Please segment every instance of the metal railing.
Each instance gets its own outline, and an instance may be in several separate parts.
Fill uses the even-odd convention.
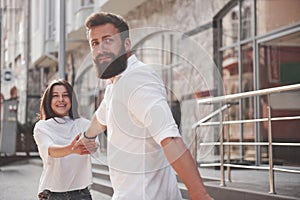
[[[192,129],[195,130],[199,127],[204,126],[219,126],[219,132],[220,142],[204,142],[199,145],[216,145],[220,146],[220,163],[199,164],[200,166],[204,166],[208,167],[213,166],[220,166],[220,176],[221,186],[225,186],[225,178],[224,167],[227,167],[228,173],[228,178],[231,182],[231,172],[230,168],[242,168],[264,170],[269,170],[269,183],[270,189],[269,193],[276,194],[275,190],[274,171],[277,171],[289,173],[295,173],[300,174],[300,170],[295,170],[289,169],[282,167],[274,167],[273,156],[273,146],[294,146],[300,147],[300,143],[286,142],[278,142],[274,143],[272,140],[272,121],[299,120],[300,116],[280,117],[274,117],[272,118],[271,114],[270,95],[275,93],[291,91],[300,89],[300,84],[296,84],[292,85],[278,87],[259,90],[228,95],[216,97],[210,97],[197,100],[197,104],[208,104],[221,103],[225,104],[225,105],[208,115],[199,121],[192,125]],[[268,100],[267,104],[268,116],[267,118],[261,118],[246,120],[231,120],[223,121],[223,112],[231,106],[231,104],[226,102],[230,101],[239,100],[245,98],[262,96],[266,95]],[[263,146],[268,146],[268,158],[269,166],[251,166],[235,164],[230,164],[230,149],[228,150],[227,155],[227,163],[224,162],[224,146],[230,146],[233,145],[238,145],[242,146],[246,145]],[[224,142],[223,125],[237,124],[254,123],[258,122],[268,122],[268,137],[267,142],[230,142],[228,136],[226,142]],[[213,117],[217,115],[219,115],[219,122],[207,122]],[[195,142],[194,151],[197,152],[197,134],[195,134]]]

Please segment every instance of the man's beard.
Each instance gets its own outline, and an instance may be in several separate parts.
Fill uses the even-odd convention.
[[[94,60],[96,71],[98,78],[103,79],[108,79],[120,74],[121,73],[127,68],[127,55],[125,51],[123,50],[121,50],[118,55],[115,55],[112,53],[105,52],[105,53],[97,55],[95,59]],[[102,63],[100,63],[99,59],[101,56],[110,57],[112,58],[112,61],[105,61]]]

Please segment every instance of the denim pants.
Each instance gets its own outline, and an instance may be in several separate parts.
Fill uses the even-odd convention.
[[[92,200],[92,198],[89,190],[88,187],[85,188],[81,190],[77,190],[64,192],[52,192],[48,190],[45,190],[39,194],[39,199],[42,200]]]

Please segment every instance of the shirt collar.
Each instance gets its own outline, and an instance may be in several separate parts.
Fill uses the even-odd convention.
[[[126,74],[127,73],[132,69],[133,69],[133,67],[134,63],[138,61],[137,57],[133,54],[127,59],[127,66],[125,70],[120,74],[119,75],[121,76]]]

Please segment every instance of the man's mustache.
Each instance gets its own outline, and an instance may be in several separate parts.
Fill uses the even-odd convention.
[[[108,58],[106,57],[115,58],[115,55],[112,53],[106,52],[102,52],[104,53],[101,53],[96,56],[96,60],[101,60],[103,58]]]
[[[96,69],[96,71],[98,78],[105,79],[106,79],[110,78],[119,74],[125,70],[127,66],[127,54],[125,53],[116,55],[112,53],[105,53],[104,52],[95,56],[94,62]],[[101,59],[103,59],[103,62],[101,62]],[[105,59],[105,58],[109,58],[110,59]]]

